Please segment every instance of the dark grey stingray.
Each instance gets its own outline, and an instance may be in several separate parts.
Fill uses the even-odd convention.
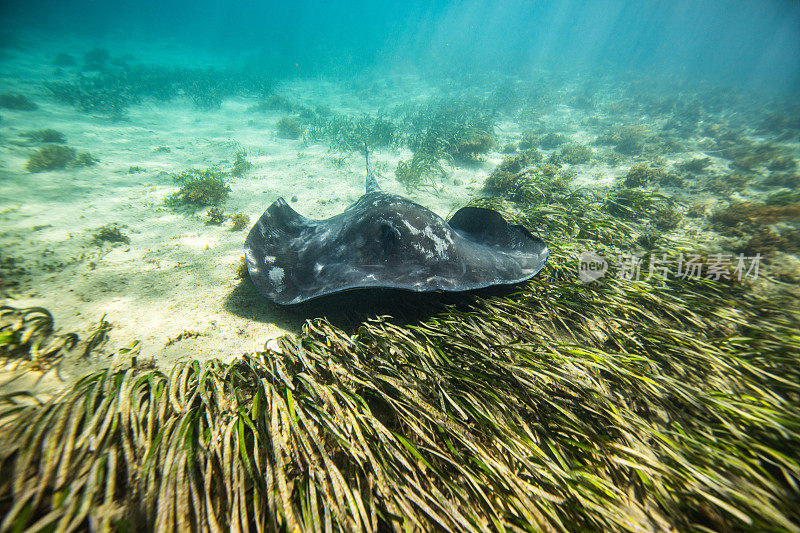
[[[532,278],[542,269],[548,256],[548,246],[522,226],[508,224],[499,213],[487,208],[463,207],[447,222],[428,209],[403,197],[383,192],[374,178],[367,155],[366,193],[342,213],[325,220],[312,220],[299,215],[281,197],[270,205],[247,235],[244,251],[250,277],[260,292],[278,304],[295,304],[324,295],[355,288],[391,288],[415,291],[466,291],[495,285],[516,283]]]

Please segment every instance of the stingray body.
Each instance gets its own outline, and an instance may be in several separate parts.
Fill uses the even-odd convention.
[[[375,180],[367,157],[367,191],[361,198],[340,214],[325,220],[312,220],[299,215],[281,197],[270,205],[251,230],[246,239],[244,252],[251,279],[260,292],[274,302],[284,305],[297,304],[324,295],[355,288],[390,288],[414,291],[466,291],[495,285],[516,283],[532,278],[542,269],[548,256],[547,245],[521,226],[508,224],[499,213],[489,209],[466,207],[461,209],[447,222],[427,208],[400,196],[383,192]]]

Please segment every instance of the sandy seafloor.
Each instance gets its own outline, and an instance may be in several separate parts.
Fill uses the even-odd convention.
[[[40,106],[33,112],[0,110],[0,243],[6,255],[24,259],[29,271],[4,303],[15,307],[42,306],[53,312],[57,328],[86,336],[103,316],[113,326],[101,353],[109,354],[138,340],[141,359],[154,358],[164,369],[177,360],[219,358],[226,362],[244,352],[261,349],[268,340],[299,330],[305,316],[271,304],[236,276],[247,231],[231,231],[229,222],[222,226],[206,225],[206,208],[193,213],[166,208],[164,198],[179,188],[170,175],[188,169],[231,164],[237,151],[244,150],[252,167],[243,177],[230,180],[231,193],[223,207],[227,213],[245,212],[253,223],[273,200],[283,196],[304,217],[325,218],[339,213],[362,194],[364,187],[364,159],[359,153],[347,153],[342,166],[326,144],[277,138],[276,125],[284,111],[248,112],[257,98],[230,97],[216,110],[200,110],[180,98],[167,103],[146,102],[130,107],[124,120],[116,120],[84,113],[49,96],[43,82],[60,79],[51,63],[55,51],[74,50],[76,56],[99,43],[62,42],[33,44],[3,51],[0,73],[0,93],[23,93]],[[411,75],[398,73],[372,81],[383,88],[370,98],[349,83],[297,77],[279,84],[275,90],[290,100],[307,105],[326,105],[336,112],[355,115],[380,112],[408,102],[435,96],[438,89]],[[518,140],[523,126],[501,119],[495,130],[498,147],[476,164],[456,167],[437,193],[424,188],[408,193],[393,176],[398,160],[410,158],[408,149],[380,149],[373,154],[383,190],[407,196],[445,217],[479,193],[484,179],[503,157],[498,148],[506,142]],[[88,151],[100,161],[90,167],[30,173],[24,167],[35,147],[20,142],[20,133],[52,127],[64,133],[68,145],[79,151]],[[214,60],[184,53],[178,46],[168,49],[113,43],[112,55],[134,54],[137,61],[190,65]],[[599,159],[585,165],[573,165],[577,186],[603,186],[625,174],[632,161],[613,167]],[[540,119],[559,125],[572,141],[589,143],[594,136],[580,127],[582,117],[565,105]],[[110,223],[121,225],[131,244],[98,245],[92,240],[97,228]],[[99,358],[62,364],[58,375],[66,380],[108,363]],[[56,386],[59,378],[52,374],[39,386]],[[131,166],[141,166],[142,172],[129,173]],[[694,156],[690,145],[683,157]],[[713,164],[727,164],[712,156]],[[192,334],[176,341],[184,331]]]

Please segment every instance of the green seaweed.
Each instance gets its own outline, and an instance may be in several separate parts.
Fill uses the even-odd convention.
[[[246,156],[246,152],[242,151],[238,151],[235,156],[235,160],[231,169],[231,175],[238,178],[242,177],[251,170],[253,165],[247,160]]]
[[[96,47],[91,49],[84,54],[84,61],[83,70],[88,71],[99,71],[105,68],[110,58],[110,54],[108,50],[104,48]]]
[[[270,94],[265,100],[248,108],[249,113],[250,112],[281,111],[289,113],[298,113],[301,107],[278,94]]]
[[[711,164],[711,159],[707,157],[703,158],[695,158],[684,161],[676,164],[676,167],[680,170],[694,174],[698,174],[704,172],[707,167]]]
[[[623,182],[626,187],[651,187],[666,184],[680,184],[681,182],[676,176],[669,174],[664,170],[660,168],[641,164],[638,164],[631,167],[625,177]]]
[[[783,187],[791,189],[800,188],[800,174],[792,173],[786,173],[772,172],[762,183],[767,186]]]
[[[753,257],[758,254],[768,257],[776,252],[792,253],[793,254],[800,252],[800,232],[792,229],[787,229],[777,230],[773,228],[765,227],[759,227],[743,243],[733,249],[735,252],[744,254],[748,256]]]
[[[76,66],[77,62],[73,56],[67,53],[61,52],[56,55],[53,59],[52,64],[57,67],[69,67]]]
[[[226,176],[224,172],[215,168],[210,168],[204,170],[188,169],[178,174],[175,179],[181,186],[178,191],[166,197],[165,202],[167,206],[175,208],[182,207],[195,207],[218,206],[225,202],[231,190],[226,181]]]
[[[800,202],[773,205],[757,204],[746,202],[733,202],[726,208],[718,210],[712,214],[711,220],[717,230],[727,234],[739,234],[752,232],[767,225],[782,221],[800,218]]]
[[[571,144],[564,145],[559,152],[560,160],[568,164],[580,164],[589,162],[593,155],[593,151],[587,146],[577,143],[569,143]]]
[[[46,87],[57,101],[74,106],[84,112],[105,115],[117,120],[124,117],[129,107],[147,100],[162,102],[181,97],[187,99],[199,109],[216,109],[225,98],[233,95],[248,96],[263,96],[272,92],[273,84],[270,77],[253,69],[221,70],[123,62],[113,68],[106,68],[105,61],[93,62],[93,67],[99,67],[97,74],[74,76],[68,79],[47,83]]]
[[[211,207],[206,214],[207,219],[205,224],[214,225],[222,225],[229,217],[225,214],[224,210],[218,207]]]
[[[651,221],[655,227],[661,230],[668,231],[676,229],[683,219],[683,215],[681,211],[674,206],[670,205],[656,210],[656,211],[651,217]]]
[[[800,190],[789,190],[785,191],[781,191],[771,194],[766,198],[765,203],[766,205],[775,206],[786,206],[800,202]]]
[[[614,146],[614,150],[619,153],[624,155],[633,156],[641,154],[645,149],[648,139],[646,131],[644,128],[637,126],[626,126],[605,133],[598,136],[595,142],[597,144]]]
[[[410,160],[404,161],[399,161],[395,171],[396,179],[409,191],[425,186],[436,188],[435,176],[446,177],[447,172],[436,157],[419,153],[415,153]]]
[[[85,167],[94,165],[99,161],[91,153],[87,152],[80,152],[76,154],[74,160],[69,164],[73,167]]]
[[[38,109],[38,105],[30,100],[25,96],[20,94],[0,94],[0,108],[22,111],[34,111]]]
[[[34,173],[61,169],[65,168],[76,160],[77,155],[75,149],[62,145],[51,145],[42,147],[30,155],[25,167],[29,172]]]
[[[413,152],[439,158],[452,158],[460,154],[460,149],[473,143],[476,148],[488,150],[494,142],[494,131],[495,113],[487,108],[485,103],[472,99],[436,99],[407,113],[405,120],[406,142]],[[471,158],[481,152],[472,151],[462,154]]]
[[[518,145],[519,149],[524,150],[535,149],[539,144],[539,138],[535,131],[527,130],[522,132]]]
[[[493,137],[487,134],[474,134],[474,135],[461,139],[448,149],[449,153],[455,160],[468,161],[475,160],[478,156],[487,152],[494,146],[494,141]]]
[[[501,196],[515,202],[530,203],[534,201],[533,179],[530,175],[522,173],[516,173],[507,171],[498,168],[494,170],[485,181],[483,187],[483,191],[491,195]]]
[[[277,137],[284,139],[295,140],[300,139],[304,130],[299,121],[291,117],[283,117],[278,122],[276,127]]]
[[[548,150],[552,150],[557,148],[567,142],[567,138],[563,135],[559,133],[551,132],[542,137],[539,141],[539,146],[543,149]]]
[[[552,165],[546,164],[526,170],[521,170],[519,163],[501,162],[487,178],[484,183],[483,191],[491,195],[500,196],[529,208],[535,205],[559,202],[566,202],[566,197],[571,194],[570,185],[575,176],[571,172],[560,171]],[[515,172],[509,169],[520,169]]]
[[[790,156],[778,156],[771,160],[767,165],[767,169],[771,171],[788,171],[793,170],[797,167],[797,163],[796,159]]]
[[[512,142],[513,143],[507,143],[503,144],[500,148],[500,152],[503,154],[511,154],[515,153],[518,149],[518,145],[517,144]]]
[[[109,223],[95,230],[92,237],[92,242],[99,246],[108,243],[120,243],[129,244],[131,239],[122,231],[122,226],[115,223]]]
[[[522,150],[517,153],[516,154],[504,157],[500,164],[497,166],[497,170],[513,173],[517,173],[533,164],[541,161],[542,157],[541,153],[534,149],[529,149],[527,150]]]
[[[311,120],[306,134],[309,140],[326,141],[333,150],[340,152],[363,151],[365,145],[372,149],[392,146],[398,143],[399,134],[397,125],[389,119],[381,116],[376,117],[367,115],[356,118],[338,114],[323,114],[315,113]]]
[[[639,188],[619,188],[611,191],[606,198],[604,205],[604,209],[611,215],[625,220],[636,221],[647,218],[650,213],[656,212],[667,207],[671,204],[672,200],[668,197],[662,194]]]
[[[44,129],[40,130],[29,131],[20,135],[28,140],[28,142],[37,144],[42,143],[53,143],[62,144],[66,143],[66,139],[63,133],[54,129]]]
[[[240,231],[246,229],[250,223],[250,219],[249,215],[242,213],[236,213],[232,215],[231,214],[230,219],[232,223],[231,230],[236,231]]]
[[[739,192],[744,190],[751,181],[746,175],[740,174],[732,174],[725,176],[715,176],[706,183],[706,187],[710,190],[725,197],[729,196],[734,192]]]

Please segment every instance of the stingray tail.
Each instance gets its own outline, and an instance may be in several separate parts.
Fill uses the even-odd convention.
[[[382,191],[377,182],[371,164],[370,166],[369,152],[368,147],[366,141],[364,144],[365,149],[366,169],[366,193]]]

